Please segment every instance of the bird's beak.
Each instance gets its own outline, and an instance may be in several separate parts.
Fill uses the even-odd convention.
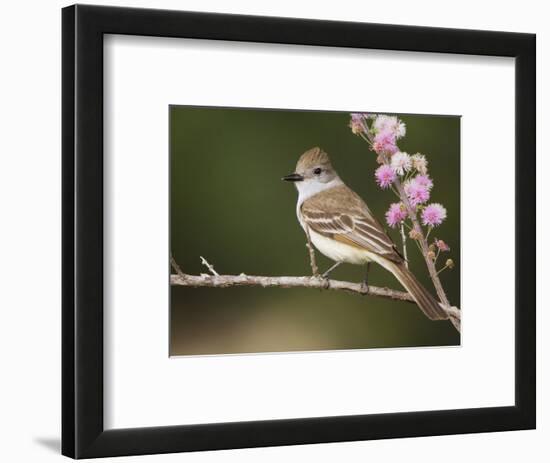
[[[296,182],[305,180],[303,179],[305,178],[301,175],[296,173],[292,173],[292,174],[286,176],[282,178],[282,180],[287,181]]]

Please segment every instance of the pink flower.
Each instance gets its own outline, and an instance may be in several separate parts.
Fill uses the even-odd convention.
[[[439,250],[444,252],[449,251],[450,251],[450,247],[442,240],[438,240],[436,237],[434,242],[436,246]]]
[[[390,227],[395,228],[397,225],[405,220],[407,216],[406,207],[401,203],[392,203],[389,208],[385,215],[386,221]]]
[[[405,152],[397,151],[391,158],[391,166],[398,175],[402,176],[411,169],[411,160],[409,155]]]
[[[367,128],[364,122],[364,115],[360,113],[352,113],[351,115],[351,119],[349,123],[349,127],[351,128],[352,132],[352,133],[357,135],[361,133],[365,133],[367,130]]]
[[[378,115],[374,121],[373,126],[376,133],[391,132],[397,140],[402,137],[406,134],[406,127],[404,123],[395,116],[382,115]]]
[[[414,182],[419,185],[425,187],[429,192],[433,186],[433,182],[428,175],[418,175],[415,177],[410,181]]]
[[[427,170],[428,162],[425,157],[425,156],[419,153],[417,153],[411,157],[413,166],[418,172],[424,175],[428,174],[427,173]]]
[[[421,216],[423,225],[427,225],[432,227],[440,225],[444,220],[447,216],[447,212],[445,208],[441,204],[437,203],[432,203],[425,207],[423,211]]]
[[[396,137],[392,132],[388,131],[384,131],[376,134],[373,141],[372,149],[378,154],[387,154],[391,155],[397,152],[398,150],[396,143]]]
[[[396,179],[396,175],[393,169],[388,165],[384,164],[376,169],[375,174],[375,178],[377,183],[381,188],[385,189],[389,187]]]
[[[416,180],[418,176],[405,183],[404,188],[406,194],[411,204],[411,206],[415,207],[428,201],[430,197],[429,186],[425,183],[421,181],[419,182]]]

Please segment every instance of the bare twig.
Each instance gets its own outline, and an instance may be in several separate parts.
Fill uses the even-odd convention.
[[[449,265],[445,264],[441,269],[437,271],[436,275],[438,275],[446,269],[449,268]]]
[[[206,266],[211,273],[216,276],[220,276],[219,275],[211,264],[202,256],[200,256],[201,262],[204,266]]]
[[[171,253],[170,256],[170,261],[171,265],[179,276],[183,278],[185,274],[183,272],[181,268],[176,261],[172,255]]]
[[[409,265],[408,260],[407,251],[406,240],[407,240],[404,228],[404,223],[401,223],[400,229],[401,233],[402,242],[403,246],[403,255],[405,262],[406,267],[408,268]]]

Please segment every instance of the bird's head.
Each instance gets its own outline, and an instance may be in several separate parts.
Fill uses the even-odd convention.
[[[295,182],[299,190],[313,184],[327,184],[339,177],[331,164],[328,154],[319,147],[314,147],[303,153],[299,159],[294,173],[283,177],[283,180]]]

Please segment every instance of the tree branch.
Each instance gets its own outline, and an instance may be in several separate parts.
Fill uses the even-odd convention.
[[[305,288],[322,289],[351,292],[360,295],[367,295],[376,297],[415,303],[413,299],[409,293],[388,288],[372,286],[365,287],[365,285],[346,281],[327,279],[317,276],[253,276],[242,273],[238,275],[218,275],[210,274],[192,275],[181,272],[175,261],[171,259],[172,265],[177,273],[170,275],[170,284],[174,286],[224,288],[240,286],[248,286],[294,288],[300,287]],[[460,311],[455,307],[441,305],[448,312],[450,321],[460,320]]]

